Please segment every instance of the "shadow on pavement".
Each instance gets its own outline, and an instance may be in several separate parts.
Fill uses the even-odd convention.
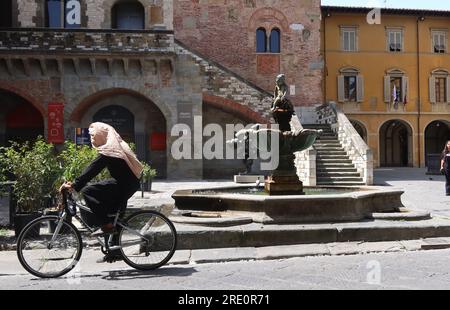
[[[102,279],[109,280],[120,280],[141,279],[172,276],[182,277],[189,276],[194,273],[197,272],[195,268],[189,267],[182,268],[178,267],[164,267],[159,269],[148,271],[131,270],[127,270],[109,271],[108,275],[102,277]]]

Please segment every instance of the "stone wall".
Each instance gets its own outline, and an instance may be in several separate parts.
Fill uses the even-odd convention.
[[[86,0],[80,1],[81,7],[81,25],[83,28],[96,29],[112,29],[111,11],[114,4],[118,2],[117,0]],[[163,28],[169,30],[173,30],[173,2],[170,0],[135,0],[142,4],[145,12],[145,29],[151,29],[155,27]],[[45,27],[46,14],[45,5],[43,0],[17,0],[18,9],[14,10],[17,14],[17,26],[22,27]]]
[[[312,105],[322,102],[322,92],[321,88],[323,61],[320,52],[320,0],[284,0],[260,1],[252,0],[238,1],[212,0],[206,1],[174,0],[174,26],[176,38],[194,50],[217,62],[246,79],[268,91],[273,92],[276,75],[280,73],[286,74],[288,84],[295,87],[295,95],[290,95],[295,105]],[[268,32],[275,27],[279,28],[281,32],[281,54],[256,54],[256,30],[260,27],[264,27]]]

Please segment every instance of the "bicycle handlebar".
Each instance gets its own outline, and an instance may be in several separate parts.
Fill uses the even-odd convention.
[[[76,206],[73,210],[69,207],[68,200],[71,199],[72,199],[71,194],[68,189],[64,189],[60,192],[62,193],[64,208],[66,212],[72,216],[74,216],[76,213]]]

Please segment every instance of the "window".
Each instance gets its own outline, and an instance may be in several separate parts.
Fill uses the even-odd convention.
[[[447,49],[447,32],[445,31],[432,31],[433,53],[446,53]]]
[[[446,78],[444,77],[437,77],[435,80],[436,99],[436,102],[440,103],[448,101],[446,99]]]
[[[402,77],[391,77],[390,84],[391,95],[391,99],[392,103],[398,103],[403,102],[403,98],[402,93],[403,95],[402,84]]]
[[[342,50],[345,51],[350,52],[357,51],[357,28],[355,27],[342,27],[341,30],[341,42]]]
[[[432,103],[441,103],[450,102],[449,90],[450,88],[450,80],[448,71],[444,69],[437,69],[433,71],[429,81],[429,85],[430,101]]]
[[[338,102],[364,102],[364,79],[357,69],[351,68],[344,68],[340,70],[340,74],[338,77]]]
[[[344,79],[344,97],[345,101],[352,102],[356,102],[357,100],[357,86],[356,88],[357,81],[357,77],[355,76],[345,76]]]
[[[81,5],[79,0],[46,0],[46,26],[52,28],[81,28]]]
[[[273,28],[270,35],[270,47],[269,51],[272,53],[280,53],[280,30],[276,28]]]
[[[145,29],[145,12],[144,8],[140,2],[136,1],[134,2],[120,2],[115,4],[112,9],[112,29]]]
[[[266,30],[263,28],[258,28],[256,32],[256,52],[260,53],[264,53],[267,52],[267,41]]]
[[[408,100],[409,83],[409,79],[402,70],[394,69],[388,71],[386,76],[384,78],[384,98],[385,103],[395,104],[395,106],[399,103],[407,104]]]
[[[12,5],[11,0],[1,0],[0,3],[0,27],[12,27]]]
[[[403,49],[403,33],[401,29],[389,29],[387,33],[388,41],[388,51],[393,52],[401,52]]]

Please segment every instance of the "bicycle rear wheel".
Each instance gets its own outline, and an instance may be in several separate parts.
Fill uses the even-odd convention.
[[[19,235],[17,243],[17,253],[19,260],[22,265],[29,273],[42,278],[55,278],[64,275],[74,268],[81,256],[82,250],[82,240],[80,234],[73,224],[63,221],[58,230],[58,224],[63,220],[56,216],[44,216],[31,222],[23,229]]]
[[[168,262],[175,252],[177,243],[177,236],[175,228],[173,224],[168,218],[156,211],[139,211],[129,216],[124,222],[126,227],[122,228],[119,234],[119,245],[125,262],[132,267],[141,270],[150,270],[158,268]]]

